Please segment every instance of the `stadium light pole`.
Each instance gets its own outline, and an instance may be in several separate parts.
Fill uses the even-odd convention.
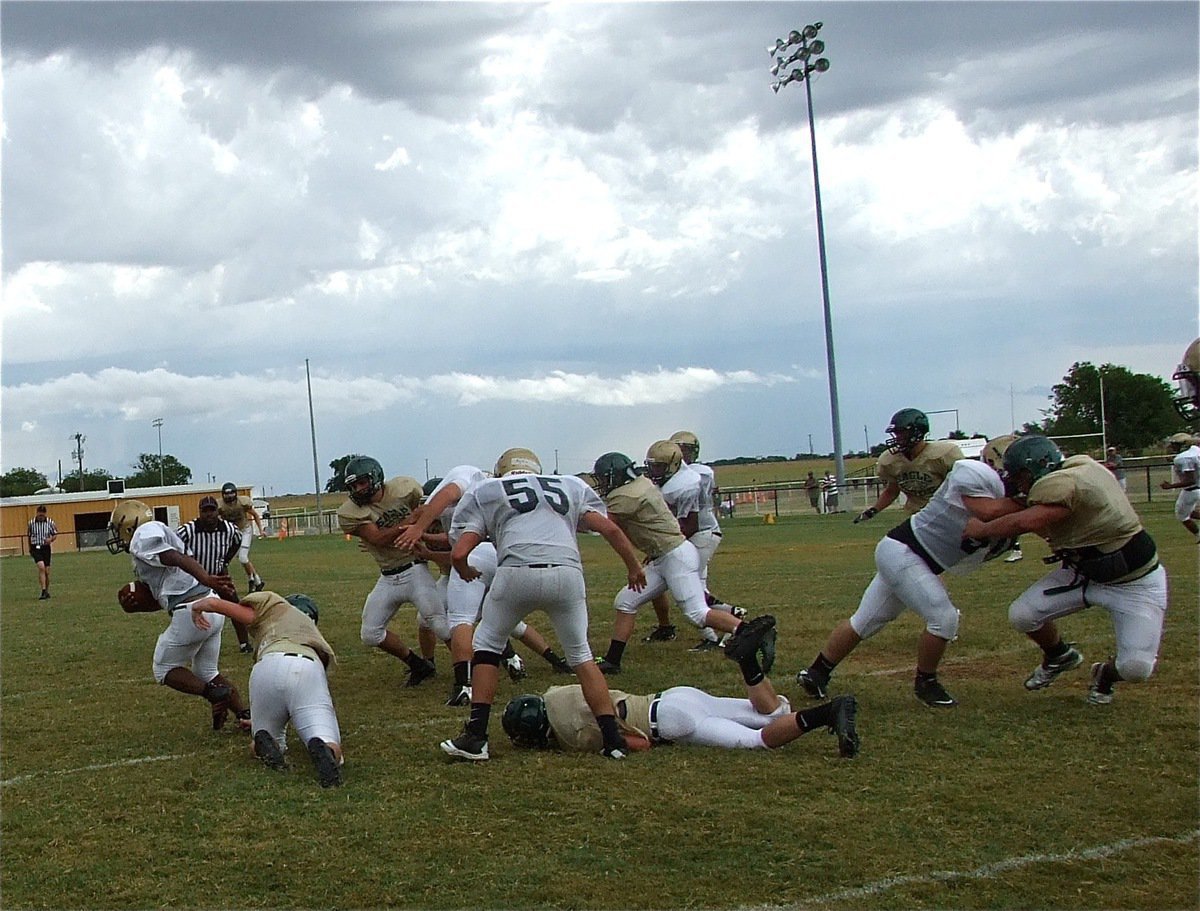
[[[159,417],[152,421],[152,425],[158,430],[158,449],[160,473],[160,486],[165,486],[163,464],[162,441],[162,434],[161,429],[164,423],[163,418]]]
[[[839,489],[845,486],[845,475],[829,293],[826,255],[811,86],[811,74],[826,72],[830,66],[829,60],[821,55],[825,49],[825,43],[816,38],[823,22],[817,22],[805,26],[803,30],[789,32],[787,40],[779,38],[766,50],[773,56],[795,45],[796,49],[788,57],[778,56],[769,71],[778,79],[771,86],[774,93],[791,82],[804,82],[810,135],[816,221],[822,293],[828,379],[836,481]],[[781,72],[793,64],[800,64],[781,77]]]

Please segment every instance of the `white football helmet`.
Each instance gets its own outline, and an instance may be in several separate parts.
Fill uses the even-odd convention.
[[[495,477],[502,477],[513,474],[542,474],[542,466],[537,455],[529,449],[517,447],[506,450],[498,459],[493,473]]]
[[[1186,420],[1193,423],[1200,422],[1200,338],[1196,338],[1186,349],[1182,359],[1173,376],[1178,385],[1179,394],[1174,400],[1175,407],[1181,416]]]
[[[108,526],[108,536],[106,544],[111,555],[129,551],[130,540],[138,526],[154,520],[154,513],[146,504],[136,500],[123,500],[113,509]]]

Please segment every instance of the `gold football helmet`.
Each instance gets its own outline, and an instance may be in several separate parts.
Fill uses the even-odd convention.
[[[686,463],[691,464],[699,459],[700,447],[700,442],[698,438],[695,434],[688,431],[679,431],[671,435],[670,440],[678,445],[682,453],[683,458]]]
[[[1173,375],[1173,379],[1177,382],[1179,394],[1174,400],[1175,407],[1181,416],[1186,420],[1193,423],[1200,422],[1200,338],[1196,338],[1186,349],[1182,361]]]
[[[1016,435],[1011,433],[995,437],[988,441],[981,452],[980,459],[998,473],[1003,473],[1004,463],[1004,454],[1010,444],[1017,439]]]
[[[535,453],[528,449],[516,447],[506,450],[498,459],[493,473],[495,477],[502,477],[513,474],[542,474],[542,466],[538,457]]]
[[[1177,453],[1189,448],[1193,445],[1194,438],[1191,434],[1184,432],[1179,432],[1169,437],[1167,441],[1172,450]]]
[[[576,476],[585,482],[590,487],[599,494],[600,490],[600,484],[599,480],[593,472],[580,472]]]
[[[109,552],[113,554],[128,552],[131,539],[138,525],[154,520],[154,513],[146,504],[136,500],[123,500],[113,509],[108,526],[108,538],[106,542]]]
[[[662,486],[679,471],[683,463],[682,451],[677,443],[667,440],[660,440],[652,444],[648,449],[645,461],[646,471],[646,476],[658,486]]]

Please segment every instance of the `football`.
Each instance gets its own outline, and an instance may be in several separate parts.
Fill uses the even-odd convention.
[[[160,606],[147,585],[140,581],[132,581],[120,588],[118,592],[118,601],[123,610],[128,613],[157,611]]]

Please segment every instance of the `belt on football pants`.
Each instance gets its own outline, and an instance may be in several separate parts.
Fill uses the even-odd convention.
[[[540,563],[538,564],[516,564],[514,565],[522,566],[526,568],[540,569],[547,568],[557,568],[563,565],[562,564],[544,563]]]
[[[659,735],[658,715],[658,711],[662,693],[657,693],[652,698],[649,707],[649,716],[650,738],[652,742],[663,743],[671,743]]]
[[[399,574],[406,571],[414,566],[414,561],[400,566],[383,570],[381,570],[381,576],[391,576]]]
[[[290,657],[300,657],[310,661],[314,661],[317,660],[310,655],[299,653],[290,653],[284,652],[283,655]]]

